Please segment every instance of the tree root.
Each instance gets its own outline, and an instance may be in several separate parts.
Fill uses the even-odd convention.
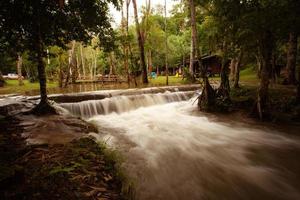
[[[44,102],[41,101],[39,104],[30,111],[29,112],[30,114],[39,115],[54,115],[58,114],[57,110],[51,105],[50,104],[48,101]]]

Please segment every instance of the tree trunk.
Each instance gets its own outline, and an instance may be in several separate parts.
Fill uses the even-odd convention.
[[[189,0],[189,3],[191,15],[191,46],[190,59],[189,72],[191,76],[193,82],[195,78],[194,71],[194,61],[198,59],[198,44],[197,35],[196,18],[196,11],[195,7],[194,0]]]
[[[228,71],[227,58],[227,44],[226,40],[224,40],[223,45],[223,54],[222,58],[221,75],[221,80],[220,87],[218,89],[218,93],[217,95],[222,97],[225,98],[229,98],[230,87],[229,80],[227,72]]]
[[[116,73],[114,61],[113,54],[113,52],[110,52],[109,54],[110,66],[110,70],[109,75],[115,75]]]
[[[126,0],[126,19],[124,18],[123,5],[123,0],[122,1],[122,10],[121,14],[122,20],[121,19],[122,31],[124,37],[125,35],[125,44],[123,43],[124,60],[124,64],[125,70],[127,77],[127,81],[128,85],[130,85],[130,81],[129,66],[129,57],[128,41],[128,28],[129,8],[130,1]]]
[[[243,55],[243,50],[241,49],[238,56],[237,63],[236,61],[234,68],[235,68],[234,72],[235,70],[234,77],[235,77],[234,80],[234,88],[239,88],[240,71],[241,62]]]
[[[198,101],[198,106],[201,111],[207,111],[209,112],[214,110],[216,97],[215,96],[215,91],[211,86],[209,82],[207,77],[205,77],[203,78],[204,84],[204,86],[201,94]]]
[[[234,58],[232,58],[230,65],[230,79],[233,83],[235,79],[235,72],[237,60],[234,56]]]
[[[83,75],[84,78],[82,79],[86,79],[85,65],[83,51],[82,44],[80,44],[80,48],[81,58],[82,69]]]
[[[63,80],[64,78],[62,66],[62,56],[63,55],[59,54],[59,59],[58,57],[59,65],[59,78],[58,76],[59,80],[58,79],[59,82],[59,87],[62,88],[63,86]]]
[[[260,53],[257,53],[259,54],[254,57],[256,57],[257,67],[257,76],[260,80],[261,76],[262,63],[262,59],[260,57]]]
[[[24,85],[23,81],[22,72],[22,56],[19,54],[18,53],[17,60],[17,68],[18,78],[19,86],[20,86]]]
[[[148,50],[148,55],[147,53],[148,60],[147,58],[148,62],[148,71],[150,74],[150,80],[152,78],[151,74],[153,69],[152,64],[152,54],[151,50]]]
[[[3,76],[2,77],[2,72],[0,70],[0,87],[3,87],[5,82]]]
[[[147,70],[146,64],[145,61],[144,43],[142,36],[142,35],[139,24],[138,17],[137,7],[136,0],[132,0],[134,9],[134,15],[136,27],[136,29],[138,40],[139,47],[140,53],[140,59],[142,68],[143,76],[143,83],[146,84],[148,83]]]
[[[296,66],[297,52],[297,48],[298,40],[297,35],[295,32],[291,32],[289,35],[288,49],[287,56],[287,67],[286,65],[287,73],[286,82],[287,84],[296,85],[297,82],[296,77]]]
[[[43,45],[40,33],[38,33],[37,45],[36,49],[37,53],[37,57],[36,58],[38,63],[37,64],[38,70],[38,74],[40,86],[40,102],[34,109],[33,107],[32,113],[39,115],[44,114],[56,114],[56,110],[49,104],[47,97],[47,93],[46,82],[47,84],[45,69],[45,64],[43,60]]]
[[[80,65],[81,65],[79,61],[79,57],[77,52],[76,54],[76,65],[77,73],[78,77],[76,78],[81,79],[82,77],[82,75],[80,71]]]
[[[76,43],[74,40],[72,43],[72,48],[70,54],[70,60],[71,58],[70,66],[71,78],[71,82],[74,83],[76,82],[78,76],[77,67],[77,63],[76,59],[75,50]]]
[[[260,85],[258,90],[257,99],[252,114],[254,114],[254,116],[259,117],[261,120],[265,118],[269,117],[270,112],[268,104],[268,100],[269,94],[268,96],[269,86],[269,77],[272,66],[271,61],[272,56],[273,44],[272,34],[270,31],[266,31],[264,35],[263,36],[262,41],[260,41],[260,46],[259,44],[261,54],[262,62]]]
[[[300,80],[298,82],[297,89],[296,100],[299,105],[300,103]],[[300,70],[298,70],[298,78],[300,79]]]
[[[166,0],[165,1],[164,11],[165,13],[165,59],[166,75],[166,85],[169,85],[169,73],[168,58],[168,43],[167,39],[168,41],[167,26],[167,15]]]
[[[94,68],[94,79],[96,79],[97,71],[97,51],[95,51],[94,54],[94,65],[95,63]]]

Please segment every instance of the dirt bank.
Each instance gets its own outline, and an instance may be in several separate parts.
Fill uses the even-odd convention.
[[[126,199],[124,192],[122,192],[124,177],[120,171],[118,166],[118,154],[105,148],[105,145],[96,143],[93,139],[87,137],[87,132],[96,131],[92,126],[78,119],[69,117],[57,116],[36,117],[20,115],[17,117],[1,117],[0,124],[0,199],[88,199]],[[34,145],[26,145],[27,142],[36,144]]]

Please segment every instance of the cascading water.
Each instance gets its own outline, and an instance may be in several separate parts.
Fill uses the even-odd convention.
[[[169,92],[154,94],[147,94],[124,96],[117,96],[100,100],[95,100],[85,101],[78,103],[63,103],[59,105],[64,108],[70,112],[74,115],[79,116],[86,118],[91,117],[97,115],[106,115],[113,112],[120,113],[125,112],[141,107],[145,107],[153,105],[162,104],[178,101],[188,100],[195,92],[174,92],[173,93]]]
[[[133,97],[115,97],[101,101],[81,102],[81,106],[74,104],[66,104],[62,106],[75,114],[84,116],[87,120],[99,127],[99,134],[93,134],[97,139],[107,141],[108,145],[119,149],[125,156],[124,168],[135,182],[137,200],[184,200],[255,199],[300,199],[299,189],[300,185],[300,139],[286,134],[260,126],[253,127],[244,123],[238,123],[230,119],[226,122],[215,121],[197,111],[197,106],[192,104],[195,99],[178,102],[173,102],[186,99],[185,95],[178,97],[178,94],[167,94],[145,95]],[[97,110],[97,105],[104,107]],[[91,105],[96,103],[96,109]]]

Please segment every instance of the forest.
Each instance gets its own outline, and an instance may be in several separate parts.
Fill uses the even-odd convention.
[[[300,58],[298,41],[300,33],[300,1],[295,0],[70,0],[9,0],[0,2],[0,159],[4,164],[0,174],[0,189],[3,199],[19,199],[20,195],[25,195],[25,199],[136,199],[256,199],[296,199],[300,198],[299,183],[299,162],[296,157],[300,150],[299,130],[300,118]],[[21,186],[14,183],[21,177],[28,177],[32,183]],[[59,182],[56,186],[51,184],[51,177]],[[224,172],[224,179],[219,176],[220,170]],[[48,198],[46,190],[54,192]],[[172,177],[182,171],[182,176]],[[12,187],[5,186],[8,180]],[[39,186],[36,194],[33,188]]]
[[[247,67],[256,73],[260,84],[257,96],[257,112],[262,119],[267,106],[269,84],[297,85],[297,71],[298,25],[299,6],[297,1],[248,1],[237,3],[233,1],[181,1],[174,5],[168,17],[162,4],[154,5],[148,0],[138,13],[136,1],[108,1],[100,9],[86,3],[87,7],[76,1],[65,4],[63,1],[42,2],[32,6],[33,11],[26,10],[26,6],[31,6],[32,3],[16,2],[11,5],[5,1],[2,6],[1,67],[1,74],[15,72],[20,77],[24,76],[31,82],[41,81],[41,94],[46,97],[46,76],[48,81],[57,81],[60,88],[81,80],[98,80],[107,75],[116,75],[137,86],[139,82],[147,84],[152,72],[158,75],[166,76],[166,85],[168,85],[168,75],[174,75],[179,72],[190,82],[195,82],[197,78],[201,77],[207,91],[211,91],[205,76],[209,75],[201,57],[209,55],[217,55],[220,61],[220,86],[214,93],[201,97],[205,105],[219,97],[223,100],[229,98],[231,81],[234,88],[239,88],[239,71]],[[110,22],[108,3],[114,3],[121,13],[121,20],[116,28],[112,28]],[[129,23],[129,9],[132,5],[134,9],[134,23]],[[32,25],[32,18],[38,14],[42,16],[35,19],[36,23]],[[84,10],[74,15],[80,6],[84,6]],[[296,98],[299,100],[299,86]],[[64,22],[56,23],[64,17]],[[18,16],[10,16],[14,13],[18,13]],[[84,12],[92,13],[85,16]]]

